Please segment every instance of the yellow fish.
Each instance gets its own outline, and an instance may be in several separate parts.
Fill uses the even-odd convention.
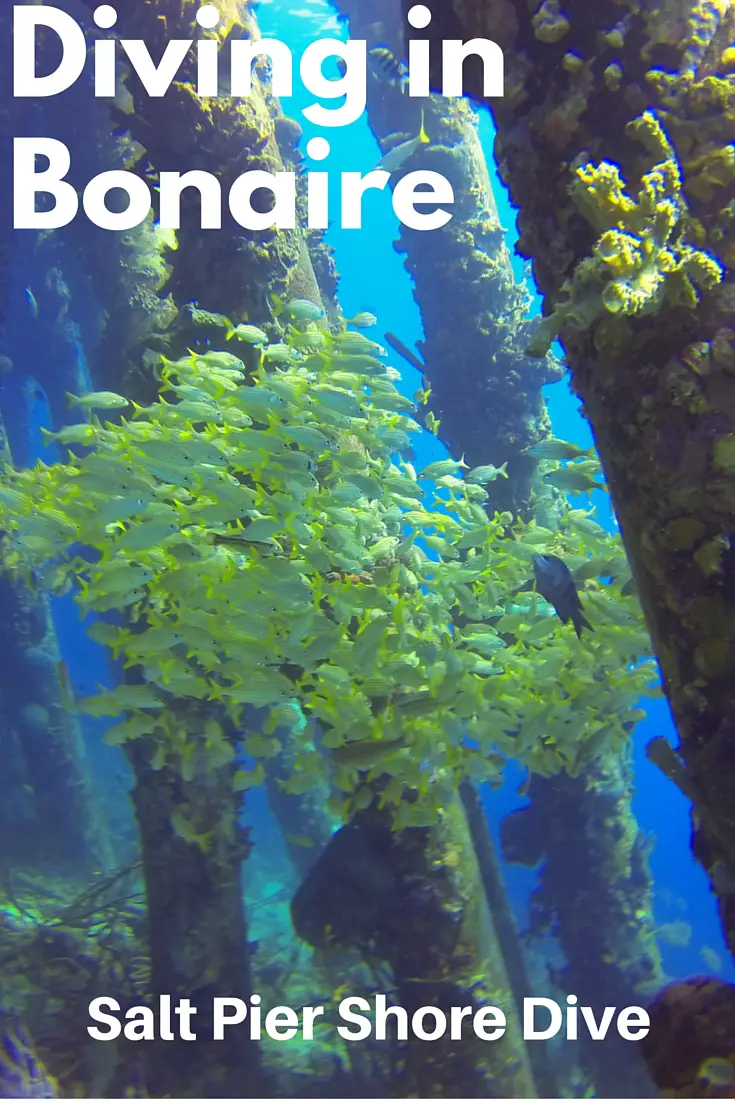
[[[426,132],[424,124],[424,114],[422,110],[420,131],[416,137],[398,145],[386,153],[378,164],[377,168],[390,172],[398,171],[418,150],[422,145],[429,144],[431,140]]]

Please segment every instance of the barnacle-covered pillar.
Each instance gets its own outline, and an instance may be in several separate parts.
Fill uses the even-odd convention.
[[[561,377],[561,369],[553,356],[534,360],[525,350],[536,323],[528,318],[527,291],[515,281],[477,129],[477,120],[468,102],[462,99],[418,101],[409,97],[396,77],[387,80],[377,59],[368,76],[368,121],[385,152],[418,133],[423,109],[425,129],[430,140],[391,177],[394,184],[406,170],[429,170],[441,173],[452,183],[455,199],[449,225],[427,233],[402,225],[395,249],[404,256],[424,325],[425,339],[419,346],[432,392],[428,406],[439,421],[438,435],[454,455],[465,454],[469,465],[508,463],[509,479],[497,479],[490,488],[493,507],[519,513],[527,512],[535,461],[524,450],[549,434],[549,423],[541,391],[543,385]],[[368,42],[368,48],[389,43],[398,59],[403,55],[397,4],[370,5],[362,0],[340,0],[338,7],[349,17],[351,37]],[[466,409],[474,411],[468,422]]]
[[[257,77],[249,99],[201,98],[195,93],[195,52],[165,96],[151,99],[132,73],[128,78],[126,111],[116,118],[138,144],[134,170],[148,181],[162,171],[203,165],[220,181],[224,200],[222,229],[215,233],[201,231],[199,204],[193,191],[184,193],[176,248],[166,251],[167,281],[157,291],[173,305],[173,312],[150,311],[149,324],[129,342],[120,339],[128,313],[124,299],[114,296],[112,320],[91,368],[95,384],[122,387],[142,400],[155,390],[141,351],[144,346],[175,358],[208,339],[221,348],[228,318],[267,321],[272,315],[272,294],[320,301],[320,290],[301,231],[246,231],[231,218],[225,197],[236,178],[249,170],[283,171],[282,147],[295,157],[296,128],[283,117],[277,103]],[[153,992],[188,996],[196,1006],[211,1007],[213,995],[246,998],[250,991],[246,927],[239,872],[247,849],[236,819],[241,796],[233,791],[231,763],[217,764],[204,757],[193,776],[183,776],[175,761],[154,761],[155,747],[145,740],[126,746],[135,774],[134,799],[140,828],[149,913]],[[229,1096],[259,1093],[259,1046],[202,1042],[189,1050],[164,1045],[149,1061],[149,1079],[157,1092],[182,1095]],[[172,39],[215,37],[221,45],[233,36],[258,37],[257,26],[247,6],[234,0],[219,4],[220,22],[216,30],[204,33],[194,20],[200,4],[178,0],[159,0],[152,4],[130,6],[120,12],[116,31],[126,38],[143,39],[154,56]],[[313,242],[322,259],[321,283],[329,293],[333,273],[320,241]],[[181,716],[195,737],[202,718]],[[201,1020],[201,1037],[207,1037],[208,1023]]]
[[[421,1006],[436,1006],[448,1015],[451,1007],[497,1006],[507,1018],[507,1031],[502,1040],[479,1040],[469,1028],[461,1040],[451,1040],[448,1033],[428,1046],[410,1038],[401,1054],[401,1095],[425,1097],[535,1097],[537,1092],[520,1029],[520,1021],[461,800],[457,794],[448,800],[435,827],[393,832],[386,816],[373,811],[363,812],[336,834],[294,897],[292,911],[296,932],[318,949],[355,947],[389,962],[397,990],[395,1001],[411,1015]]]
[[[489,6],[472,0],[455,0],[448,5],[433,3],[432,38],[483,36],[497,41],[505,51],[507,96],[493,104],[498,126],[497,154],[502,174],[520,211],[520,249],[533,259],[537,284],[545,297],[545,338],[560,336],[595,435],[679,731],[687,788],[697,805],[693,849],[710,874],[730,946],[735,949],[735,822],[735,780],[731,751],[735,721],[735,678],[732,519],[735,497],[733,284],[727,270],[733,254],[735,183],[731,137],[735,100],[732,66],[733,4],[728,0],[684,0],[656,6],[634,4],[507,0]],[[481,95],[481,74],[468,65],[466,86]]]
[[[557,988],[577,995],[581,1005],[645,1005],[652,991],[664,980],[652,923],[652,886],[646,839],[631,811],[630,799],[633,777],[627,754],[606,754],[586,768],[583,778],[560,775],[551,780],[533,776],[528,790],[529,803],[506,816],[501,823],[501,850],[506,861],[532,867],[540,865],[538,886],[530,898],[530,933],[538,938],[556,936],[566,961],[553,975]],[[651,1090],[639,1053],[619,1038],[607,1037],[604,1046],[581,1036],[578,1060],[583,1077],[603,1096],[637,1097],[647,1095]]]
[[[523,1007],[525,999],[534,996],[515,917],[507,891],[502,868],[477,785],[467,780],[460,787],[460,794],[478,866],[483,888],[515,1004],[517,1008]],[[551,1097],[561,1092],[548,1052],[540,1046],[528,1046],[527,1051],[533,1077],[541,1097]]]
[[[110,840],[92,793],[80,728],[75,716],[68,710],[69,698],[47,595],[30,590],[20,580],[0,579],[0,603],[3,609],[0,648],[3,658],[3,675],[0,693],[4,726],[2,737],[11,792],[2,801],[3,846],[15,866],[61,872],[79,881],[112,865]]]
[[[233,797],[231,772],[226,769],[208,769],[202,761],[197,780],[185,781],[174,763],[155,770],[151,764],[152,748],[144,742],[129,743],[128,755],[135,771],[136,783],[132,794],[143,841],[143,858],[148,908],[153,992],[187,996],[197,1008],[197,1044],[181,1041],[161,1043],[146,1054],[148,1083],[156,1096],[175,1090],[186,1097],[234,1097],[257,1092],[259,1062],[256,1044],[238,1034],[221,1042],[213,1039],[211,1014],[215,996],[245,998],[252,988],[246,948],[247,938],[240,874],[247,847],[244,832],[237,822],[238,806]],[[184,806],[192,829],[208,839],[200,844],[190,844],[172,829],[172,820]]]
[[[0,652],[4,658],[0,691],[2,716],[3,782],[1,826],[3,849],[12,865],[64,873],[80,880],[105,867],[112,859],[103,821],[96,817],[79,726],[66,707],[68,694],[47,598],[18,579],[4,578],[0,584]],[[12,372],[17,383],[18,365],[14,364],[14,350],[8,343],[7,295],[19,272],[13,270],[18,241],[12,225],[12,139],[24,133],[28,121],[27,100],[13,100],[11,67],[6,65],[0,78],[0,137],[3,152],[0,170],[0,324],[0,353],[7,358],[6,383]],[[5,41],[11,41],[13,9],[8,4],[0,14],[0,33]],[[5,426],[0,426],[0,467],[11,460]],[[19,421],[17,404],[5,410],[11,425]],[[24,448],[26,439],[13,441]]]
[[[112,864],[111,843],[91,790],[81,732],[75,717],[68,711],[69,689],[60,657],[48,596],[25,583],[21,577],[0,577],[0,652],[3,662],[0,689],[0,714],[2,721],[0,744],[4,763],[0,804],[0,842],[6,854],[8,875],[21,868],[66,875],[81,882]],[[0,419],[0,469],[11,461],[4,425]]]
[[[244,231],[234,220],[225,201],[232,185],[241,174],[251,170],[278,171],[284,168],[278,135],[288,138],[292,129],[263,83],[255,79],[253,94],[245,100],[228,97],[198,97],[196,90],[196,55],[191,53],[165,96],[150,98],[132,72],[125,83],[134,106],[118,118],[143,149],[133,168],[146,180],[163,170],[179,170],[199,158],[221,184],[223,199],[223,228],[216,233],[201,231],[199,202],[196,192],[185,192],[182,197],[182,223],[177,235],[177,247],[166,255],[171,269],[164,291],[171,293],[178,304],[196,302],[238,320],[245,315],[266,319],[272,312],[271,297],[275,292],[304,295],[319,301],[319,289],[299,230]],[[219,4],[220,22],[213,31],[202,31],[194,20],[199,5],[188,0],[161,0],[122,13],[115,30],[144,39],[150,51],[162,50],[172,37],[214,38],[222,45],[232,38],[260,36],[254,17],[242,0],[229,0]]]

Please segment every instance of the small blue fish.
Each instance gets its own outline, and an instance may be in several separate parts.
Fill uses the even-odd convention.
[[[24,287],[24,293],[28,302],[31,314],[34,320],[38,319],[39,311],[38,303],[30,287]]]
[[[59,1098],[58,1084],[47,1072],[29,1039],[19,1025],[5,1023],[0,1030],[0,1097],[8,1099],[33,1098]]]

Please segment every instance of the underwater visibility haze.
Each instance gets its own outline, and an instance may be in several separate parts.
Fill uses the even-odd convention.
[[[157,57],[171,38],[216,41],[222,57],[237,39],[280,39],[297,59],[319,37],[367,42],[367,111],[357,123],[325,131],[302,114],[316,97],[296,78],[292,97],[275,98],[269,61],[256,62],[251,96],[198,97],[192,53],[163,97],[149,97],[134,67],[120,64],[116,97],[95,99],[93,69],[57,97],[13,99],[9,64],[1,76],[6,137],[50,135],[69,146],[76,189],[100,171],[131,170],[154,188],[160,171],[206,169],[226,188],[248,170],[298,173],[298,226],[247,231],[226,213],[220,230],[202,230],[197,190],[184,191],[180,230],[162,230],[155,215],[128,231],[104,231],[81,216],[61,230],[11,230],[11,158],[0,169],[7,216],[0,241],[0,745],[0,1093],[3,1097],[731,1097],[735,1084],[734,648],[735,342],[729,248],[735,228],[735,14],[731,0],[542,0],[432,1],[427,25],[416,30],[400,0],[220,0],[216,27],[200,26],[192,0],[120,4],[114,31],[96,28],[87,0],[63,1],[88,38],[142,39]],[[338,1032],[342,999],[379,997],[405,1010],[498,1007],[508,1020],[505,1036],[345,1040]],[[594,1008],[644,1006],[652,1019],[647,1039],[523,1040],[526,998]],[[90,1038],[90,1002],[106,995],[124,1012],[170,996],[195,1005],[197,1042]],[[390,188],[365,194],[362,230],[307,225],[308,172],[364,172],[390,170]],[[494,39],[505,52],[505,98],[484,99],[481,66],[465,64],[467,99],[440,95],[442,40]],[[261,1008],[322,1006],[312,1038],[253,1037],[243,1025],[212,1039],[214,999],[242,998],[253,1019]],[[441,172],[455,191],[450,223],[427,233],[398,222],[390,190],[411,169]],[[407,39],[431,40],[432,95],[408,95]],[[39,35],[39,65],[58,65],[58,43]],[[309,159],[308,142],[328,134],[327,160]],[[0,11],[0,36],[10,48],[11,5]],[[347,62],[329,59],[323,71],[337,81]]]

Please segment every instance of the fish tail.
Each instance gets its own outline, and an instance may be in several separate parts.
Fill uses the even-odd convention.
[[[78,396],[67,391],[66,393],[66,397],[70,406],[74,406],[80,404],[80,400]]]
[[[426,131],[425,126],[425,113],[422,107],[421,116],[421,125],[419,133],[419,141],[423,144],[430,144],[431,140]]]
[[[124,628],[119,638],[114,642],[110,644],[113,656],[113,660],[117,660],[120,655],[133,637],[131,633]],[[129,659],[124,666],[126,669],[136,664],[136,661]]]
[[[386,332],[385,337],[386,342],[413,367],[422,372],[426,369],[426,364],[415,355],[394,333]]]
[[[57,435],[49,430],[41,426],[40,430],[44,446],[47,446],[57,440]]]
[[[592,632],[595,630],[580,611],[573,617],[573,622],[576,634],[578,639],[581,639],[582,633],[584,629]]]

